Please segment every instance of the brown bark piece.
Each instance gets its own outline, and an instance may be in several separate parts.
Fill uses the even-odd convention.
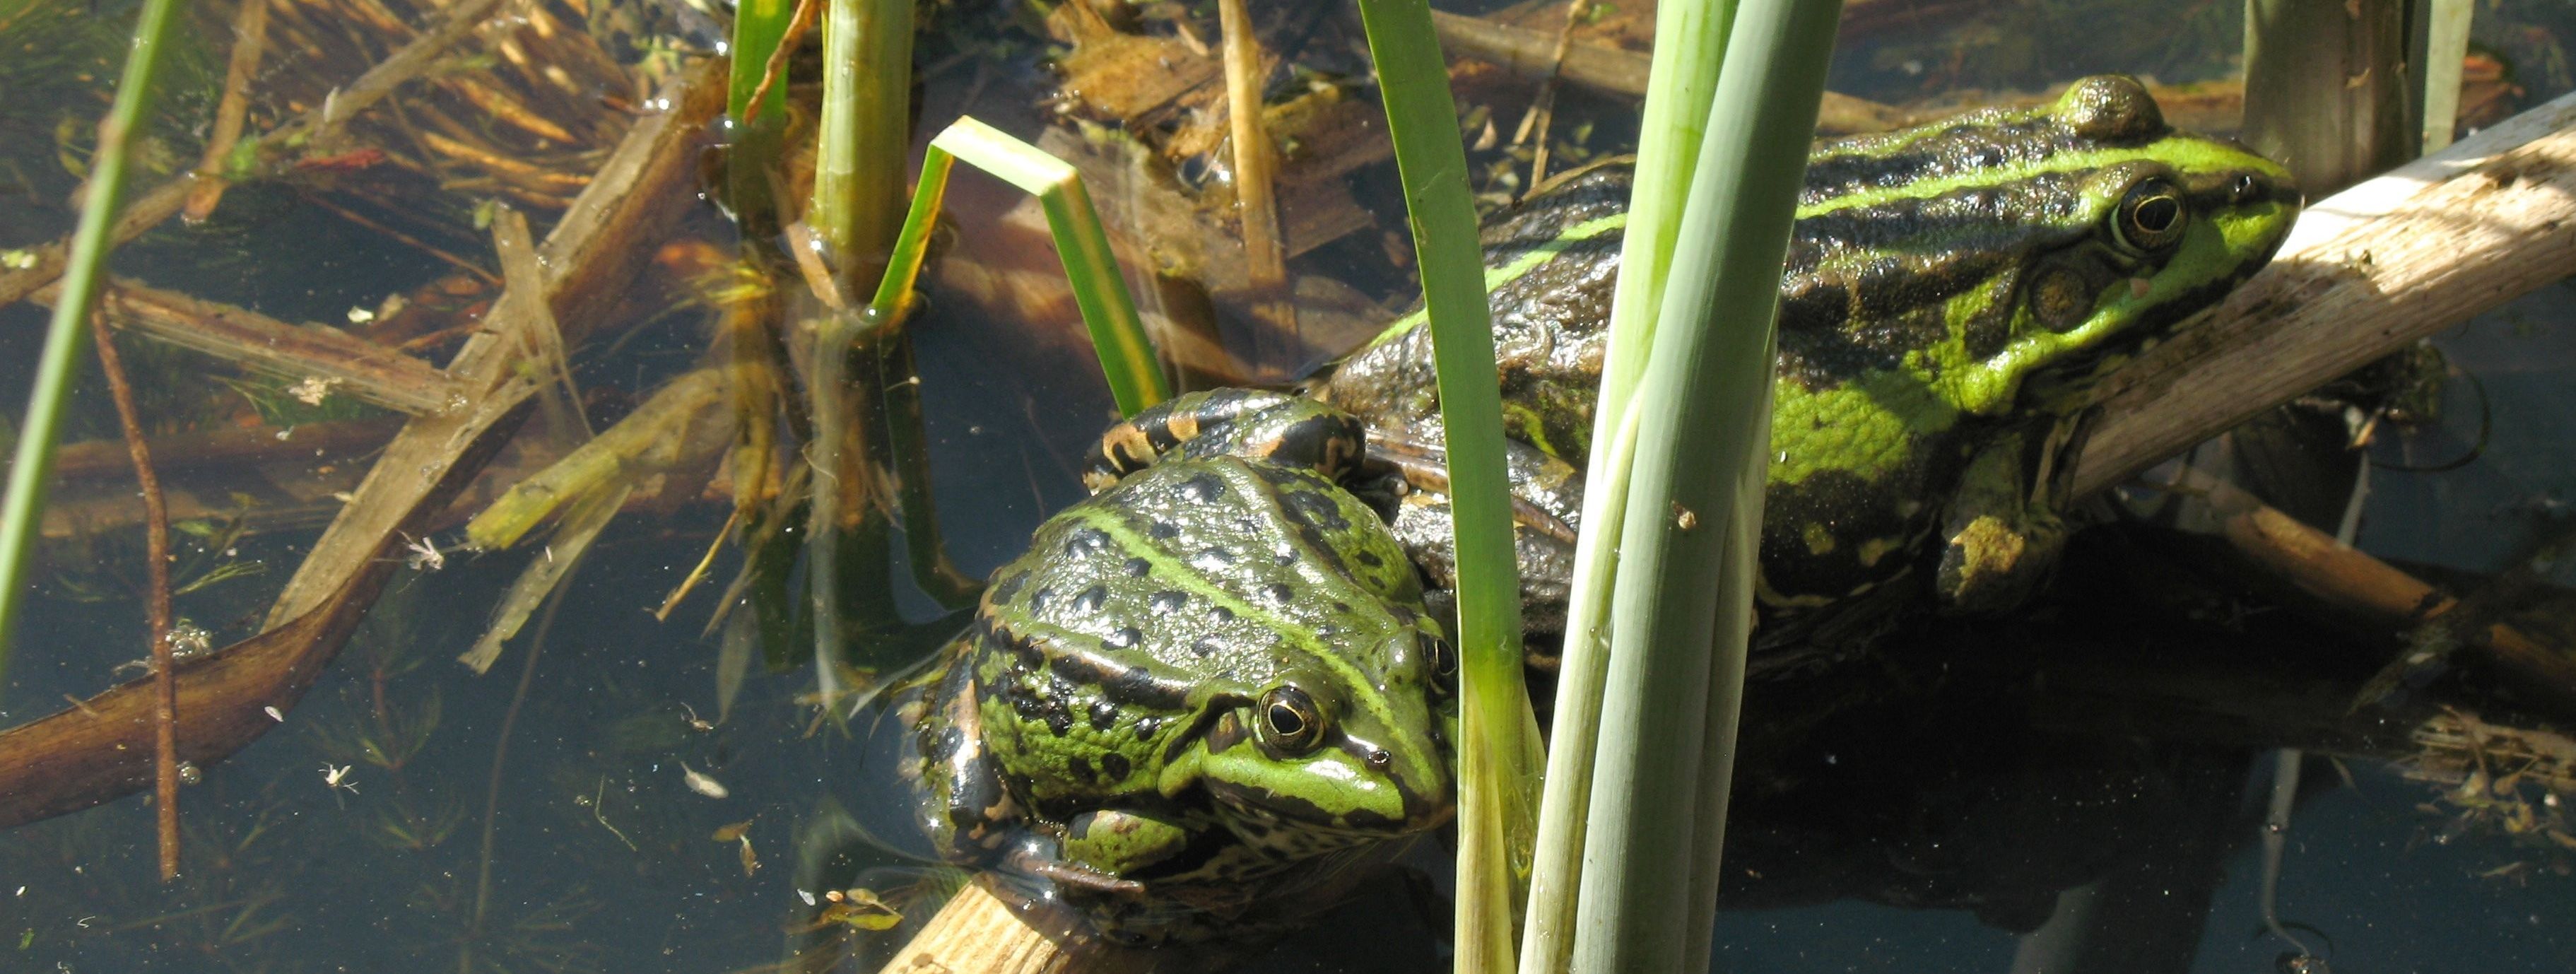
[[[2325,382],[2539,287],[2576,274],[2576,96],[2570,94],[2436,153],[2316,203],[2272,262],[2214,309],[2210,317],[2122,368],[2097,393],[2097,416],[2078,462],[2075,488],[2078,494],[2099,490]]]

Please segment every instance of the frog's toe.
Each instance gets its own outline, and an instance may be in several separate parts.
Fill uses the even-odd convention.
[[[2054,566],[2058,538],[2054,530],[2017,528],[1995,515],[1979,515],[1951,536],[1941,557],[1935,579],[1943,611],[1956,615],[1993,615],[2012,610],[2029,599]]]
[[[1080,814],[1067,821],[1062,845],[1064,859],[1113,877],[1136,872],[1177,856],[1190,844],[1192,832],[1179,823],[1143,813],[1109,809]]]
[[[1147,892],[1141,882],[1117,877],[1082,864],[1047,858],[1031,853],[1014,856],[1010,865],[1022,872],[1048,880],[1061,888],[1117,897],[1140,898]]]

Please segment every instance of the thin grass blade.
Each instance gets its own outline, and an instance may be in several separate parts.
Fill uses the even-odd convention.
[[[1068,163],[969,116],[959,120],[932,140],[932,150],[947,153],[1040,198],[1060,257],[1113,396],[1123,416],[1130,415],[1170,397],[1172,389],[1118,267],[1104,228],[1077,171]]]
[[[10,644],[34,540],[37,536],[63,415],[74,381],[85,326],[104,274],[112,226],[126,189],[130,140],[146,115],[165,39],[177,4],[172,0],[147,0],[139,14],[133,41],[107,118],[102,122],[86,196],[45,343],[38,362],[29,407],[20,427],[5,500],[0,500],[0,686],[5,686]]]
[[[1503,425],[1478,229],[1456,111],[1427,3],[1422,0],[1363,0],[1360,4],[1393,141],[1433,337],[1459,568],[1458,613],[1464,695],[1458,753],[1460,834],[1456,970],[1503,971],[1514,968],[1515,918],[1535,816],[1538,744],[1521,671],[1519,583],[1504,455]]]

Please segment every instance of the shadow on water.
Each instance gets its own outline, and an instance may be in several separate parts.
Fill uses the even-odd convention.
[[[2285,928],[2343,971],[2576,970],[2576,834],[2561,803],[2576,796],[2576,745],[2548,730],[2568,720],[2467,655],[2409,676],[2387,701],[2356,712],[2354,696],[2399,650],[2257,600],[2197,542],[2134,519],[2088,536],[2045,604],[2016,619],[1929,626],[1861,666],[1753,687],[1716,937],[1721,970],[2243,973],[2275,970],[2292,945],[2264,926],[2265,824],[2279,748],[2306,753],[2272,904]],[[39,971],[870,971],[965,875],[934,862],[923,834],[904,691],[820,714],[811,667],[728,663],[721,634],[700,635],[717,597],[701,590],[665,623],[650,614],[726,529],[728,508],[691,485],[606,530],[561,602],[521,698],[524,636],[486,678],[457,667],[513,575],[550,554],[542,544],[403,567],[359,635],[276,729],[185,788],[182,879],[166,889],[151,881],[150,811],[138,797],[0,834],[0,969]],[[2501,576],[2576,495],[2575,322],[2557,285],[2435,340],[2450,361],[2438,411],[2370,448],[2387,467],[2476,455],[2456,471],[2373,473],[2359,544],[2467,594]],[[1001,259],[940,283],[912,334],[929,467],[948,557],[978,580],[1020,551],[1039,520],[1083,496],[1075,463],[1114,413],[1060,300],[1047,321],[998,313],[1023,270]],[[392,221],[421,246],[391,243],[316,202],[390,221],[380,189],[346,197],[353,173],[237,187],[215,224],[148,237],[121,257],[121,271],[292,321],[400,317],[383,302],[457,270],[431,251],[484,254],[472,201],[506,193],[507,179],[456,193],[404,169],[419,221]],[[2068,1],[2000,7],[1993,20],[1859,21],[1836,65],[1836,88],[1895,104],[2114,69],[2215,79],[2237,43],[2233,6]],[[139,644],[128,528],[107,525],[57,547],[0,702],[0,724],[16,725],[111,683]],[[60,233],[108,57],[132,4],[91,4],[45,88],[18,88],[0,109],[0,251]],[[1420,971],[1446,966],[1450,869],[1444,835],[1420,843],[1317,922],[1243,963],[1251,971]],[[180,612],[224,640],[245,635],[370,456],[356,449],[305,460],[301,516],[230,536],[224,499],[276,488],[274,468],[208,463],[186,485],[214,501],[201,521],[224,561],[267,566],[183,596]],[[589,407],[605,422],[699,360],[717,312],[657,291],[620,345],[573,362]],[[290,411],[287,386],[177,353],[140,352],[174,432],[358,419]],[[924,100],[1037,123],[1049,87],[1033,35],[1015,34],[926,78]],[[2339,417],[2280,474],[2293,512],[2331,528],[2351,491]],[[933,599],[896,584],[865,656],[920,658],[959,626]],[[2546,87],[2566,14],[2481,4],[2481,32],[2530,65],[2529,101]],[[1350,293],[1402,291],[1378,232],[1350,232],[1306,259]],[[667,57],[692,36],[687,14],[596,3],[593,29],[631,40],[621,57]],[[182,167],[220,76],[220,45],[200,48],[156,132]],[[2562,640],[2576,627],[2576,580],[2562,558],[2502,613]],[[21,387],[39,310],[0,307],[0,387]],[[2157,25],[2158,43],[2090,51],[2069,21]],[[712,212],[684,225],[654,284],[687,277],[680,244],[735,245]],[[62,26],[0,0],[0,38],[13,53]],[[451,96],[413,103],[411,127],[459,138],[430,112],[480,118]],[[74,439],[112,437],[100,402],[85,400]],[[896,534],[886,578],[908,579],[910,550]],[[955,206],[998,224],[1008,202]],[[965,254],[1023,228],[966,235]]]

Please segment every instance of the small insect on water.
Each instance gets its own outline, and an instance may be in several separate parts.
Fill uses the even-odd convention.
[[[408,539],[405,549],[406,553],[405,562],[406,566],[414,570],[437,571],[443,569],[446,556],[436,546],[433,538],[425,536],[417,539]]]
[[[680,766],[684,774],[684,782],[690,790],[708,798],[721,799],[728,797],[730,791],[713,777],[689,768],[683,761]]]
[[[334,766],[326,761],[319,771],[325,778],[326,788],[346,790],[351,794],[359,793],[350,777],[355,765]]]

